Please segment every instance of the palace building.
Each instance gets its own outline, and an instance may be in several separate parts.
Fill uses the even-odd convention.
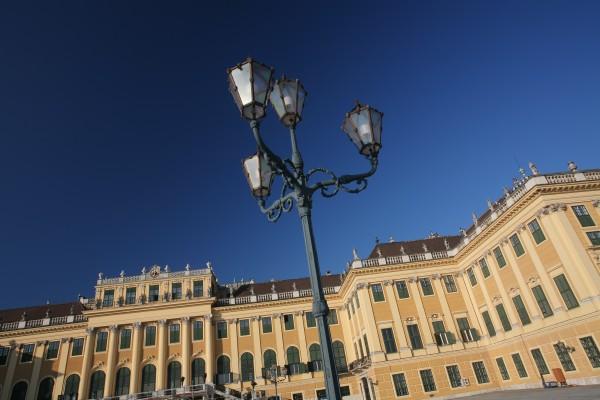
[[[530,176],[524,175],[480,216],[473,215],[473,225],[454,236],[431,235],[422,240],[378,242],[365,260],[356,255],[341,275],[323,275],[322,282],[331,312],[329,318],[335,361],[344,397],[365,400],[447,398],[500,390],[530,388],[556,384],[599,384],[600,376],[600,170],[580,170],[571,162],[567,172],[540,174],[532,164]],[[180,271],[170,271],[168,267],[151,267],[134,276],[98,277],[94,297],[65,304],[54,304],[0,311],[0,400],[135,398],[212,398],[216,392],[230,398],[247,392],[254,380],[258,396],[275,397],[275,378],[280,399],[301,400],[324,398],[324,386],[321,357],[315,320],[311,312],[312,296],[308,278],[219,284],[210,263],[204,269],[187,266]]]

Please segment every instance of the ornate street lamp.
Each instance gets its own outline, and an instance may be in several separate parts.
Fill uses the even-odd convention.
[[[252,193],[257,199],[259,207],[271,222],[277,221],[282,214],[290,211],[295,203],[302,223],[313,298],[312,309],[318,328],[327,396],[328,400],[341,400],[338,376],[335,366],[330,330],[327,321],[329,310],[322,288],[320,270],[313,231],[311,213],[313,194],[318,191],[325,197],[332,197],[341,190],[351,193],[357,193],[367,188],[367,178],[376,173],[381,145],[382,119],[383,113],[369,106],[358,103],[345,117],[342,128],[359,150],[370,162],[370,169],[365,173],[338,176],[326,168],[314,168],[305,172],[302,158],[296,142],[296,126],[301,121],[304,103],[307,94],[301,82],[283,77],[272,84],[273,69],[251,58],[227,70],[231,92],[243,118],[249,121],[258,149],[258,153],[242,161],[242,165]],[[291,144],[291,159],[282,159],[265,144],[260,133],[260,121],[265,115],[269,99],[281,123],[289,129]],[[265,201],[271,193],[271,185],[274,176],[280,176],[283,182],[280,196],[267,206]],[[312,184],[313,178],[319,174],[327,177]]]

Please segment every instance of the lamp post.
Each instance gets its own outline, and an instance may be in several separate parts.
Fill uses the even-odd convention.
[[[297,144],[296,127],[301,119],[307,93],[300,81],[284,78],[273,81],[273,69],[251,58],[227,70],[230,90],[242,117],[249,122],[257,147],[257,153],[241,162],[252,193],[257,199],[260,210],[272,222],[277,221],[282,214],[290,211],[296,202],[303,230],[313,298],[312,310],[317,324],[324,368],[324,374],[327,398],[340,400],[341,396],[327,318],[329,311],[320,280],[321,276],[315,243],[311,214],[313,195],[318,191],[325,197],[334,197],[340,190],[356,194],[367,187],[367,178],[376,172],[381,144],[382,121],[383,113],[369,106],[358,103],[344,118],[342,129],[370,163],[370,169],[364,173],[338,176],[326,168],[314,168],[305,172],[303,160]],[[260,120],[266,116],[266,109],[270,101],[281,123],[289,129],[291,144],[291,159],[282,159],[265,144],[260,133]],[[278,198],[267,206],[266,199],[270,196],[272,183],[275,176],[282,177],[282,188]],[[326,177],[312,184],[312,178],[320,174]]]

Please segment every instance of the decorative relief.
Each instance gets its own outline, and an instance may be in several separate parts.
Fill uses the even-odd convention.
[[[87,328],[86,327],[85,331],[87,335],[92,335],[90,334],[94,333],[95,328],[91,327]]]
[[[386,280],[384,281],[383,282],[384,286],[389,286],[393,284],[393,281],[391,280]]]
[[[133,325],[135,329],[140,329],[142,326],[142,322],[138,321],[135,321]]]
[[[180,353],[174,353],[169,356],[168,360],[171,360],[176,359],[181,357]]]
[[[592,203],[592,205],[596,208],[600,208],[600,200],[593,200]]]
[[[188,322],[190,321],[190,317],[189,316],[185,316],[181,318],[182,321],[187,323]]]
[[[237,318],[231,318],[233,319],[229,319],[226,321],[230,324],[236,324],[238,320]]]
[[[499,296],[495,296],[492,298],[492,302],[495,304],[497,304],[501,302],[502,300],[503,299]]]
[[[280,313],[275,313],[277,314],[273,314],[272,317],[275,318],[282,318],[282,314]]]
[[[432,277],[433,280],[437,280],[441,279],[441,274],[437,273],[439,274],[433,274]]]
[[[416,283],[418,281],[418,277],[414,276],[411,277],[409,277],[408,280],[410,283]]]
[[[158,324],[162,326],[162,325],[166,325],[167,321],[164,319],[162,319],[158,321]]]
[[[296,316],[302,316],[304,313],[304,311],[295,311],[294,314]]]
[[[359,290],[367,287],[367,284],[360,282],[362,283],[357,283],[356,286],[356,290]]]
[[[213,316],[212,314],[206,314],[202,317],[206,320],[209,320],[214,317]]]
[[[532,286],[538,283],[539,281],[539,277],[537,276],[531,276],[527,281],[530,286]]]

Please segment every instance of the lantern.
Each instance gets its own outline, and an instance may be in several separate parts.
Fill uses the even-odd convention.
[[[242,161],[242,165],[252,193],[256,197],[263,198],[268,196],[270,193],[273,176],[273,171],[264,156],[259,151],[258,153]]]
[[[242,116],[249,120],[259,120],[265,116],[269,99],[269,95],[272,85],[272,81],[273,69],[255,60],[249,58],[240,64],[227,70],[229,81],[229,85],[230,91],[239,110]]]
[[[360,153],[368,157],[377,157],[378,153],[381,148],[381,143],[382,121],[383,113],[367,105],[363,105],[357,102],[357,105],[348,113],[347,113],[342,126],[342,130],[348,135],[351,140],[358,148]]]
[[[278,116],[281,122],[287,127],[295,126],[301,120],[301,116],[303,109],[304,101],[307,93],[299,80],[291,80],[284,77],[276,81],[270,95],[270,101]]]

